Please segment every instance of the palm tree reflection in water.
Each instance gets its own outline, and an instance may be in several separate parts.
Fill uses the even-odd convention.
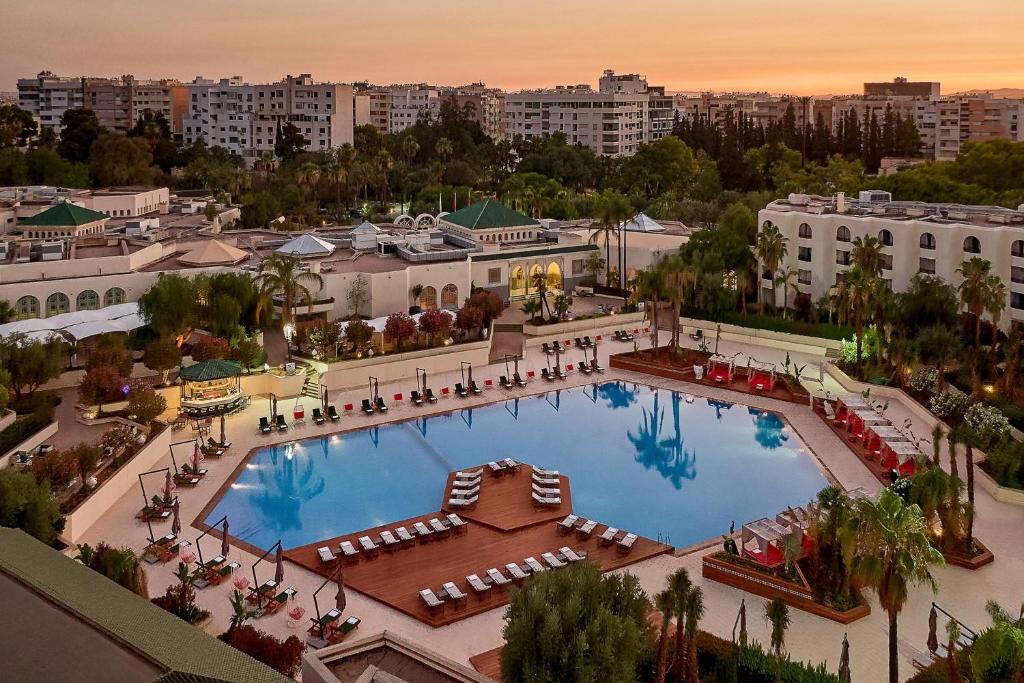
[[[652,410],[643,407],[643,419],[636,435],[631,431],[626,434],[635,449],[635,460],[647,469],[654,469],[677,490],[681,489],[683,479],[692,480],[696,477],[696,454],[684,449],[683,444],[680,409],[683,398],[679,393],[671,392],[674,435],[666,438],[662,435],[664,419],[664,409],[659,407],[660,391],[655,390]]]
[[[325,482],[322,476],[316,475],[312,459],[302,455],[293,443],[270,449],[270,461],[273,468],[261,468],[258,472],[260,483],[260,493],[251,499],[263,516],[263,523],[278,531],[297,530],[303,528],[299,512],[302,504],[321,494],[325,489]],[[279,453],[284,455],[279,461]]]
[[[786,425],[778,414],[754,408],[748,408],[748,412],[752,415],[755,428],[755,439],[765,450],[773,450],[779,448],[788,440],[789,436],[786,432]]]
[[[600,395],[607,403],[607,407],[614,409],[627,408],[637,401],[638,389],[635,384],[632,390],[628,388],[625,382],[608,382],[600,385],[597,390]]]

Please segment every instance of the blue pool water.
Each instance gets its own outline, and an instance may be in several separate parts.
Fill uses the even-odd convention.
[[[289,548],[439,510],[448,472],[507,457],[561,472],[569,477],[575,513],[681,547],[725,533],[733,520],[738,525],[808,501],[828,483],[815,460],[779,415],[641,385],[607,382],[382,426],[257,450],[207,518],[208,523],[228,514],[233,535],[264,549],[280,539]]]

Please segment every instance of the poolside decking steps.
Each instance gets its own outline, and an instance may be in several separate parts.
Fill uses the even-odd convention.
[[[596,539],[606,526],[600,523],[590,536],[582,539],[575,533],[562,535],[556,528],[556,522],[571,512],[569,481],[562,478],[563,501],[558,510],[536,510],[530,492],[530,466],[524,464],[519,474],[497,477],[485,472],[481,481],[480,502],[491,497],[489,508],[478,507],[477,511],[458,510],[457,514],[468,523],[465,531],[426,541],[416,540],[389,551],[381,547],[373,558],[361,550],[355,562],[343,563],[345,585],[429,625],[439,627],[503,606],[508,603],[508,592],[495,587],[477,596],[465,578],[473,573],[483,577],[489,567],[503,568],[509,562],[522,563],[527,556],[537,557],[565,546],[586,552],[589,560],[599,565],[605,572],[673,551],[670,546],[641,537],[627,554],[614,545],[599,547]],[[393,530],[400,525],[410,529],[416,521],[427,523],[432,516],[444,520],[446,512],[436,511],[424,515],[290,549],[285,552],[286,558],[326,578],[334,576],[336,563],[322,563],[316,549],[326,545],[336,550],[341,541],[350,541],[358,547],[358,538],[367,535],[376,540],[381,530]],[[443,609],[431,614],[418,593],[424,588],[436,589],[450,580],[470,597],[457,607],[448,600]],[[447,498],[452,472],[445,493]]]

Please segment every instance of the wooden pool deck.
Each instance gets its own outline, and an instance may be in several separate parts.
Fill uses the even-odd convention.
[[[341,561],[346,586],[434,627],[446,625],[507,604],[510,587],[493,586],[481,593],[474,592],[466,577],[475,574],[485,580],[488,568],[497,568],[507,577],[506,564],[514,562],[522,565],[524,559],[531,556],[543,563],[541,555],[568,546],[608,572],[671,551],[672,547],[640,536],[630,550],[625,551],[616,544],[599,546],[597,538],[607,527],[600,523],[589,536],[561,532],[556,523],[571,512],[570,485],[567,478],[561,476],[562,504],[552,509],[538,508],[532,499],[530,465],[522,465],[517,474],[495,475],[483,473],[478,505],[471,509],[461,509],[456,512],[467,524],[461,531],[410,541],[388,550],[381,548],[371,556],[361,549],[354,561],[340,559],[324,564],[316,550],[327,545],[338,556],[340,541],[350,541],[358,548],[357,538],[368,536],[379,544],[379,532],[404,526],[411,531],[414,523],[436,517],[443,520],[448,511],[441,511],[286,550],[286,558],[326,578],[332,576]],[[439,595],[442,584],[451,581],[468,597],[458,601],[446,600],[442,608],[430,612],[419,593],[420,589],[429,588]],[[445,502],[455,473],[451,473],[445,491]]]

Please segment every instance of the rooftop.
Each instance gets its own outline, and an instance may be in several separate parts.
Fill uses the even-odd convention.
[[[103,213],[65,202],[53,206],[33,216],[21,220],[18,225],[27,226],[42,226],[53,227],[78,226],[102,220],[109,218]]]
[[[981,227],[1001,227],[1010,225],[1024,227],[1024,204],[1016,210],[1000,206],[978,205],[967,205],[955,203],[935,203],[915,201],[893,201],[889,192],[874,190],[861,191],[857,198],[850,198],[840,195],[827,197],[818,195],[790,194],[787,198],[776,200],[767,205],[766,210],[812,214],[816,215],[835,214],[867,218],[883,218],[889,220],[914,220],[940,224],[963,224]]]
[[[442,221],[473,230],[509,228],[514,227],[540,227],[540,223],[536,220],[507,207],[491,199],[485,199],[469,206],[443,216]]]

